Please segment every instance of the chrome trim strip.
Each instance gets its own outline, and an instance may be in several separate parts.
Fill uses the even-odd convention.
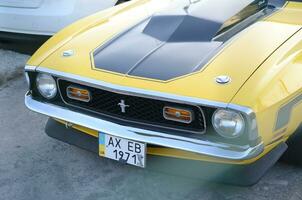
[[[136,88],[118,85],[102,81],[84,77],[77,75],[63,72],[42,67],[39,66],[35,71],[45,73],[51,74],[59,78],[64,78],[62,79],[73,81],[80,82],[85,85],[88,84],[94,87],[98,87],[108,91],[114,92],[122,94],[150,98],[154,98],[160,100],[168,101],[192,105],[191,104],[208,106],[218,108],[227,108],[229,103],[225,103],[207,100],[193,97],[183,96],[172,94],[155,91]]]
[[[26,65],[25,67],[25,71],[35,71],[37,67],[38,66]]]
[[[31,82],[29,76],[27,72],[24,72],[25,79],[27,84],[28,88],[30,88]]]
[[[69,110],[69,109],[50,104],[37,101],[32,98],[29,92],[25,96],[25,105],[30,109],[36,112],[58,119],[99,131],[115,136],[146,143],[173,148],[205,155],[220,158],[232,160],[244,160],[254,158],[261,154],[265,148],[262,142],[257,145],[252,147],[248,145],[242,146],[210,142],[186,137],[178,136],[147,130],[120,125],[83,114]]]
[[[229,104],[228,107],[230,109],[239,111],[243,114],[246,121],[246,129],[248,132],[249,140],[252,141],[256,141],[261,139],[258,132],[258,128],[256,119],[256,115],[250,108],[234,104]]]

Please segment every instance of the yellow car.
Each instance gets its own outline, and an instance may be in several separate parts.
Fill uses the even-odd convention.
[[[52,137],[97,153],[101,156],[138,167],[185,176],[220,181],[233,184],[248,185],[256,183],[270,167],[274,165],[289,147],[287,158],[301,163],[302,143],[301,135],[302,113],[302,3],[297,1],[235,0],[135,0],[87,17],[69,26],[54,36],[36,52],[28,62],[25,69],[30,88],[25,97],[26,106],[32,110],[50,117],[46,127],[46,133]]]

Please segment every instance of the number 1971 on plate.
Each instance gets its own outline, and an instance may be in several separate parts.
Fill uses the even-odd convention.
[[[107,134],[101,133],[99,133],[99,154],[100,156],[116,160],[122,163],[126,163],[132,165],[140,167],[145,167],[146,153],[146,144],[113,136]]]

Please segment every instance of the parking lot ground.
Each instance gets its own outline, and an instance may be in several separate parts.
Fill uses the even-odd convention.
[[[10,80],[20,76],[23,75],[24,67],[24,63],[28,60],[29,56],[28,55],[24,55],[16,52],[11,51],[3,50],[0,49],[0,86],[6,82]]]
[[[295,167],[281,163],[277,163],[263,178],[259,183],[251,187],[237,187],[187,179],[161,174],[123,165],[111,160],[99,158],[97,155],[50,138],[43,132],[47,117],[29,111],[24,104],[24,96],[27,86],[23,77],[19,77],[8,82],[0,87],[0,200],[26,200],[41,199],[45,200],[62,199],[76,199],[93,200],[97,199],[112,200],[152,200],[156,199],[183,200],[237,200],[241,199],[248,200],[264,200],[268,199],[277,200],[302,200],[302,168]]]

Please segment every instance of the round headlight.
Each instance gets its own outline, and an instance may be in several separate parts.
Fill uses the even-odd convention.
[[[215,130],[218,134],[226,138],[236,138],[240,136],[244,131],[245,127],[245,122],[243,116],[239,113],[235,111],[228,110],[222,109],[217,109],[213,115],[212,119],[212,123]]]
[[[38,74],[38,75],[36,79],[36,85],[38,90],[42,96],[48,99],[51,99],[55,97],[57,93],[57,89],[56,82],[52,76],[45,74]]]

